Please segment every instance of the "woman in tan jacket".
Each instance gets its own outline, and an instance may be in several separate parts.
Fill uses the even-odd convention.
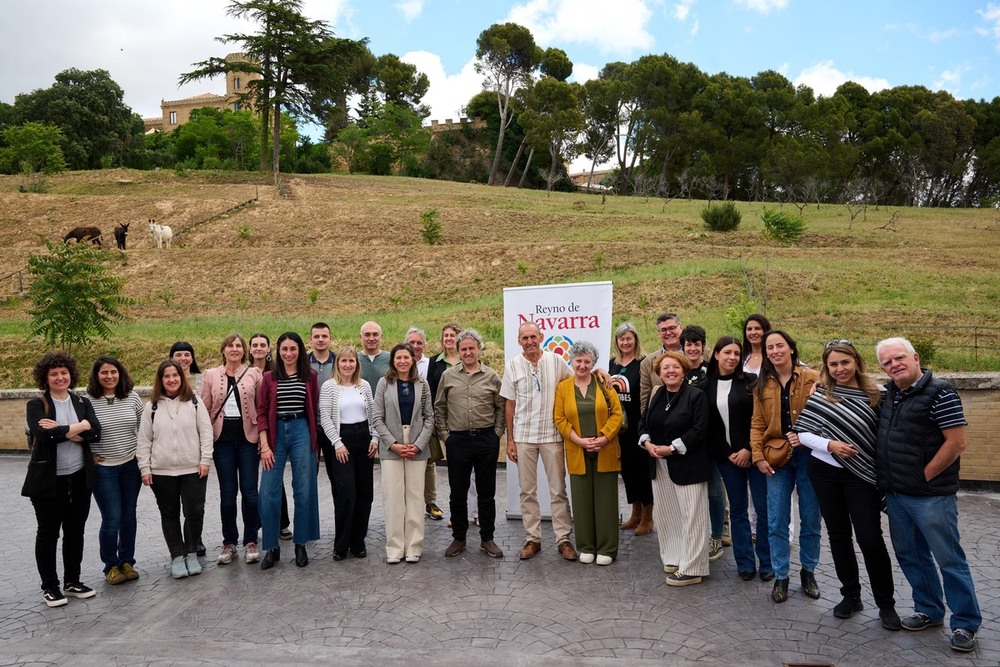
[[[797,489],[800,521],[799,537],[800,575],[803,592],[810,598],[819,599],[820,591],[813,572],[819,561],[820,541],[820,512],[818,502],[807,472],[811,450],[804,447],[793,449],[787,438],[818,377],[818,373],[799,364],[796,342],[784,331],[772,330],[764,338],[765,359],[753,394],[754,403],[750,439],[753,462],[767,478],[768,537],[775,580],[771,596],[772,602],[781,603],[787,600],[790,562],[789,527],[792,491]]]
[[[573,516],[580,562],[608,565],[617,557],[619,536],[618,523],[618,473],[621,469],[618,435],[622,422],[622,409],[616,391],[607,391],[592,372],[599,356],[596,348],[588,342],[579,341],[569,349],[574,376],[560,382],[556,389],[554,408],[555,425],[563,437],[571,490]]]

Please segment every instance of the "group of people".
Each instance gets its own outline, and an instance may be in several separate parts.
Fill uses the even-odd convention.
[[[156,371],[149,402],[144,406],[123,363],[107,355],[95,360],[84,397],[71,392],[79,378],[75,360],[66,353],[47,354],[33,373],[42,395],[26,406],[33,451],[22,493],[32,500],[38,524],[35,551],[45,604],[53,607],[96,594],[81,581],[83,535],[92,493],[101,511],[100,550],[106,582],[113,585],[140,578],[135,566],[136,504],[142,484],[152,488],[175,579],[200,574],[207,477],[213,464],[219,481],[222,546],[216,561],[226,565],[239,557],[268,571],[281,559],[280,539],[292,539],[296,566],[308,566],[307,543],[320,537],[317,472],[321,457],[330,480],[335,510],[334,560],[364,557],[374,491],[374,459],[380,460],[387,563],[416,562],[423,556],[425,512],[434,521],[444,518],[436,503],[436,461],[447,457],[452,538],[443,555],[454,558],[466,549],[471,517],[479,524],[479,551],[496,559],[505,555],[495,541],[496,468],[505,431],[507,460],[516,464],[525,541],[517,557],[528,560],[542,551],[539,460],[547,482],[556,550],[563,559],[609,566],[617,557],[621,529],[645,535],[655,526],[668,586],[700,584],[721,552],[728,508],[732,550],[740,580],[774,581],[770,599],[780,604],[789,598],[791,495],[798,495],[800,581],[805,596],[819,599],[820,517],[825,521],[843,600],[832,609],[837,618],[849,618],[863,608],[854,535],[861,549],[883,627],[916,631],[943,624],[945,599],[951,609],[952,649],[974,651],[981,615],[957,526],[956,492],[966,424],[958,394],[922,367],[911,343],[899,337],[880,341],[875,352],[890,381],[881,389],[866,373],[862,357],[848,340],[828,343],[818,372],[800,362],[795,341],[760,314],[748,317],[741,339],[723,335],[707,355],[704,328],[683,325],[675,313],[663,313],[656,322],[662,348],[645,355],[635,325],[625,322],[614,331],[614,356],[604,371],[595,345],[579,340],[569,350],[569,363],[543,348],[544,334],[533,321],[518,328],[520,350],[500,375],[479,360],[484,340],[476,330],[449,323],[442,329],[440,354],[428,358],[424,331],[411,327],[404,341],[383,352],[381,327],[373,321],[361,326],[361,351],[348,345],[332,351],[329,326],[319,321],[310,329],[310,352],[297,332],[282,333],[273,347],[265,334],[229,334],[220,345],[220,365],[201,373],[191,345],[178,341]],[[895,555],[913,591],[915,613],[901,619],[895,611],[892,566],[880,524],[886,510]],[[618,475],[633,513],[619,526]],[[283,479],[290,464],[294,520],[290,521]],[[56,545],[63,531],[63,585],[56,570]]]

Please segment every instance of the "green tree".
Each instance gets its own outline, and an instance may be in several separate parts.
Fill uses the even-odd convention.
[[[583,84],[581,93],[582,101],[582,110],[585,121],[585,128],[583,132],[580,147],[582,154],[591,160],[590,175],[588,179],[588,186],[593,180],[593,173],[597,163],[606,161],[614,155],[614,141],[618,131],[618,117],[613,94],[613,84],[605,79],[598,78],[589,80]]]
[[[221,43],[238,43],[249,60],[230,61],[215,57],[195,64],[195,69],[180,76],[181,84],[235,71],[257,73],[261,78],[249,81],[243,100],[262,115],[261,146],[271,146],[270,165],[276,183],[280,172],[282,113],[309,120],[319,120],[318,115],[330,110],[330,99],[337,99],[347,81],[351,63],[367,40],[359,42],[335,38],[325,22],[309,20],[302,13],[302,0],[235,0],[227,7],[227,14],[234,18],[247,20],[257,25],[257,32],[229,34],[217,38]],[[262,150],[261,169],[267,170],[266,151]],[[270,125],[270,140],[266,135]]]
[[[514,23],[493,24],[478,36],[475,68],[477,72],[485,77],[484,88],[495,92],[499,117],[499,128],[496,148],[489,176],[488,185],[495,185],[503,149],[504,136],[512,117],[509,112],[511,100],[516,89],[528,84],[541,56],[529,29]]]
[[[547,150],[551,159],[546,179],[547,190],[552,190],[562,158],[573,159],[577,136],[585,124],[585,118],[580,109],[577,93],[579,84],[571,84],[546,76],[534,84],[527,94],[527,108],[519,116],[519,122],[524,127],[529,144],[540,150]]]
[[[135,301],[123,295],[125,279],[110,272],[109,266],[114,256],[88,244],[53,244],[46,239],[47,254],[31,255],[28,260],[28,269],[33,279],[28,291],[28,297],[32,304],[28,311],[32,319],[31,334],[42,338],[49,345],[59,345],[62,349],[71,350],[75,346],[88,344],[96,337],[107,340],[111,335],[111,325],[125,322],[130,319],[124,310]]]
[[[0,149],[0,171],[23,174],[26,182],[25,187],[32,192],[40,192],[43,188],[44,176],[65,171],[65,163],[60,145],[64,137],[60,129],[55,126],[32,122],[17,126],[9,127],[1,133],[7,147]]]
[[[100,169],[109,157],[118,165],[126,164],[126,154],[136,132],[132,111],[124,102],[124,92],[105,70],[82,71],[77,69],[68,69],[56,75],[54,86],[17,96],[14,106],[14,123],[19,124],[32,121],[58,126],[63,132],[63,154],[70,169]]]
[[[401,61],[395,54],[390,53],[378,57],[375,69],[375,88],[384,103],[391,103],[400,108],[408,109],[413,112],[422,120],[430,115],[430,108],[421,102],[429,88],[429,80],[426,74],[418,71],[415,65]]]

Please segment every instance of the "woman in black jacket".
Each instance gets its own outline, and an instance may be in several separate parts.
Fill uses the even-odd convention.
[[[651,475],[653,479],[654,515],[664,572],[668,574],[666,584],[673,586],[685,586],[700,583],[709,572],[708,482],[711,477],[711,461],[705,441],[708,425],[708,409],[705,394],[699,389],[686,384],[685,378],[690,363],[681,352],[667,351],[654,360],[654,369],[663,383],[652,395],[639,427],[639,443],[651,456]]]
[[[100,426],[90,401],[71,392],[78,379],[77,365],[73,357],[65,353],[50,353],[41,359],[34,368],[34,378],[43,395],[28,402],[26,408],[28,425],[32,438],[32,458],[22,494],[30,498],[34,508],[38,525],[35,543],[35,557],[45,604],[50,607],[66,605],[68,596],[79,598],[92,598],[96,592],[80,581],[85,526],[91,503],[91,492],[96,480],[95,464],[89,443],[100,439]],[[64,585],[61,590],[56,565],[56,550],[60,529],[63,534],[63,550]]]
[[[738,575],[743,581],[750,581],[759,573],[760,579],[766,582],[774,578],[767,535],[767,498],[766,477],[752,464],[749,438],[753,403],[750,387],[757,376],[744,371],[740,341],[733,336],[723,336],[716,342],[707,371],[708,379],[704,387],[709,407],[709,443],[726,487],[729,500],[733,542],[733,555],[737,565]],[[756,530],[757,538],[754,544],[748,513],[748,499],[751,495],[757,510]]]

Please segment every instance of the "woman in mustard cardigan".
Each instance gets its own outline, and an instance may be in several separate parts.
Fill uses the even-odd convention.
[[[622,409],[616,392],[606,390],[592,372],[598,358],[598,352],[592,344],[580,340],[569,349],[574,376],[559,383],[555,392],[554,415],[555,425],[563,436],[571,489],[572,507],[580,562],[608,565],[617,557],[619,533],[618,526],[618,473],[620,469],[620,453],[618,433],[622,423]]]

